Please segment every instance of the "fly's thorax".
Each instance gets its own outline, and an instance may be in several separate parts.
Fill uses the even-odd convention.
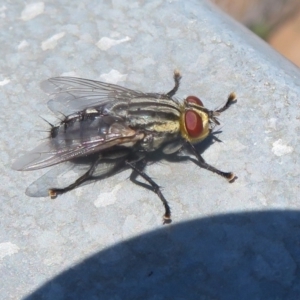
[[[181,109],[180,124],[180,128],[182,137],[186,140],[194,144],[200,142],[208,136],[210,132],[209,121],[209,117],[208,110],[204,108],[202,101],[198,98],[194,96],[188,96],[185,101]]]
[[[127,115],[128,119],[140,119],[144,122],[158,122],[179,120],[180,112],[180,107],[178,103],[170,99],[157,98],[151,97],[146,97],[144,98],[140,97],[131,99],[128,104],[127,111]]]
[[[131,128],[139,132],[144,133],[144,137],[140,144],[141,150],[148,152],[154,151],[160,148],[162,144],[171,141],[180,136],[180,107],[178,103],[169,98],[159,97],[155,94],[142,97],[132,98],[128,103],[126,110],[126,124]],[[114,107],[114,111],[116,111],[116,107]]]
[[[138,98],[134,98],[128,103],[127,116],[126,121],[131,128],[145,132],[148,137],[146,144],[149,144],[149,149],[153,148],[157,149],[163,142],[171,136],[177,136],[180,132],[180,107],[178,103],[170,99],[157,98],[153,97]],[[150,141],[153,146],[150,147]]]
[[[159,149],[165,145],[169,142],[171,142],[179,140],[180,134],[180,132],[171,134],[154,132],[146,132],[144,137],[140,143],[141,148],[143,151],[150,152],[154,151]],[[168,154],[172,153],[176,151],[173,151],[173,152],[169,151],[170,152],[165,154]],[[174,144],[173,149],[175,146]],[[169,150],[165,151],[168,152],[168,151]]]

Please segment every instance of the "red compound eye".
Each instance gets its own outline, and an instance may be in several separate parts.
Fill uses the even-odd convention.
[[[201,116],[194,111],[192,110],[188,110],[185,114],[185,124],[188,135],[192,138],[196,138],[200,136],[203,130],[203,122]]]
[[[188,96],[186,99],[187,102],[190,103],[194,103],[200,105],[198,106],[203,106],[203,103],[202,102],[198,97],[194,96]]]

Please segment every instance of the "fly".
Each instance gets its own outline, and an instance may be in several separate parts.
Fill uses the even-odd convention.
[[[205,108],[201,100],[195,96],[189,96],[181,103],[173,98],[179,87],[181,77],[179,72],[175,70],[174,75],[175,86],[167,94],[151,93],[143,93],[112,84],[96,81],[71,77],[59,77],[51,78],[41,83],[41,87],[46,93],[51,94],[51,98],[48,102],[48,106],[53,112],[64,116],[58,125],[51,125],[50,134],[46,141],[14,162],[13,169],[21,171],[27,171],[40,169],[68,161],[71,166],[78,165],[86,166],[84,173],[71,184],[61,187],[48,188],[48,194],[52,198],[69,191],[83,184],[88,181],[107,177],[127,168],[132,170],[130,181],[149,188],[160,198],[164,206],[164,223],[171,223],[171,210],[158,184],[146,174],[144,170],[151,154],[160,151],[167,155],[173,154],[185,147],[197,158],[197,165],[225,178],[232,183],[236,177],[232,172],[223,172],[208,164],[198,152],[194,145],[202,141],[211,134],[215,126],[219,124],[217,117],[228,108],[237,99],[234,93],[230,94],[224,106],[216,110],[210,110]],[[148,182],[149,186],[136,180],[138,175]],[[41,184],[38,189],[42,188]]]

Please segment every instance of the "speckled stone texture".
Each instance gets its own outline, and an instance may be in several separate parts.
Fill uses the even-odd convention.
[[[299,70],[250,33],[203,1],[107,1],[83,0],[78,2],[63,0],[41,2],[5,1],[0,4],[0,62],[1,118],[0,164],[1,174],[0,191],[1,199],[0,254],[0,299],[6,299],[239,299],[300,299],[300,220],[299,173],[300,75]],[[24,193],[27,186],[48,171],[20,172],[11,170],[12,161],[21,154],[37,145],[47,135],[39,130],[48,130],[48,126],[39,116],[55,123],[55,118],[46,105],[47,97],[39,88],[39,82],[53,76],[70,75],[115,83],[146,92],[168,92],[173,86],[172,74],[176,67],[183,75],[177,98],[181,99],[190,94],[199,96],[207,107],[213,109],[224,103],[229,93],[235,91],[238,97],[237,103],[221,115],[222,131],[217,137],[223,141],[201,145],[204,158],[211,164],[225,171],[234,171],[239,178],[231,185],[222,178],[198,167],[191,162],[172,163],[165,160],[147,167],[147,172],[160,185],[172,208],[173,224],[162,226],[163,206],[155,194],[132,184],[128,179],[128,170],[106,180],[83,186],[54,200],[47,198],[29,198]]]

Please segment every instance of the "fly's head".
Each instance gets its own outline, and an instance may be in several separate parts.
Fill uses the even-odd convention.
[[[235,93],[231,93],[228,97],[226,104],[220,109],[214,111],[206,109],[202,102],[198,97],[194,96],[189,96],[185,99],[181,115],[180,123],[181,133],[184,139],[194,144],[195,144],[205,139],[211,132],[215,126],[220,124],[218,121],[217,117],[222,112],[228,108],[236,99]]]

